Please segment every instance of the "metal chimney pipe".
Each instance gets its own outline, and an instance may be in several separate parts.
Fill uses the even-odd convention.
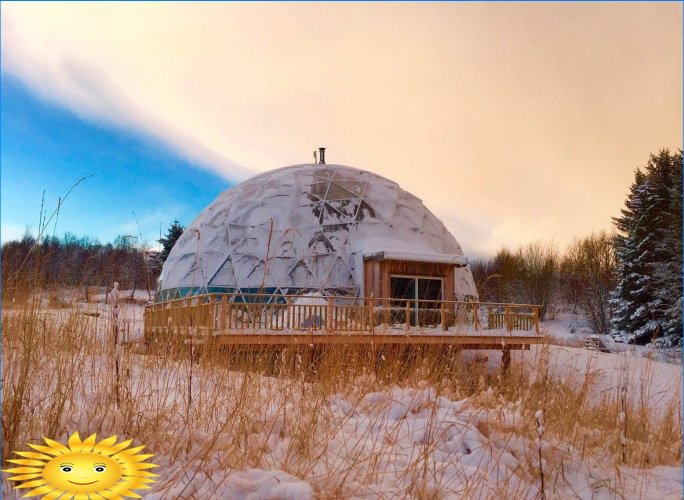
[[[319,147],[319,164],[325,164],[325,148],[323,147]]]

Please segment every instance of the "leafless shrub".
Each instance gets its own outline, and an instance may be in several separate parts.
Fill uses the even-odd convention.
[[[599,232],[584,238],[575,240],[567,249],[561,263],[561,284],[567,301],[579,307],[586,316],[595,332],[604,334],[610,332],[610,319],[612,311],[609,301],[611,290],[616,286],[616,263],[611,236],[605,232]]]
[[[514,302],[540,305],[540,318],[545,319],[548,313],[553,313],[558,291],[560,259],[557,250],[553,245],[537,242],[522,247],[514,253],[504,248],[498,252],[494,258],[488,261],[476,261],[471,266],[481,299],[494,302]]]

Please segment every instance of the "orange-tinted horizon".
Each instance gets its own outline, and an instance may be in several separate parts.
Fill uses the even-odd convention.
[[[311,162],[314,148],[326,145],[328,162],[357,166],[391,178],[416,195],[443,220],[469,255],[481,255],[539,240],[553,241],[562,247],[575,237],[611,227],[611,217],[619,214],[636,167],[646,163],[649,153],[682,146],[682,3],[583,3],[381,3],[111,4],[2,4],[2,69],[18,76],[43,96],[56,101],[89,118],[120,125],[163,140],[181,153],[237,182],[255,173],[290,164]]]

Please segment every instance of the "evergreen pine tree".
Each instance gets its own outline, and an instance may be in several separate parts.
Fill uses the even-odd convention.
[[[180,236],[181,236],[185,228],[185,227],[180,224],[178,220],[174,220],[167,231],[166,235],[158,240],[157,240],[162,246],[161,257],[162,263],[166,261],[171,250]]]
[[[620,282],[611,296],[614,313],[611,323],[617,338],[635,343],[645,343],[657,339],[661,345],[681,344],[681,240],[682,236],[681,227],[682,216],[681,207],[681,152],[674,154],[665,149],[656,156],[652,155],[643,172],[638,169],[621,217],[613,219],[619,232],[614,242]]]
[[[659,174],[660,181],[663,185],[663,190],[667,192],[667,204],[662,215],[661,235],[659,252],[661,260],[654,265],[654,282],[657,286],[656,295],[661,301],[661,308],[663,317],[661,337],[657,343],[663,346],[682,345],[682,208],[682,150],[668,157],[667,172]]]
[[[630,188],[630,192],[625,203],[626,208],[621,210],[622,216],[613,220],[619,232],[616,236],[614,241],[617,264],[617,272],[620,280],[611,297],[611,303],[614,309],[611,324],[617,339],[628,340],[635,327],[634,312],[647,301],[642,293],[638,292],[642,290],[644,275],[643,263],[639,257],[637,248],[638,242],[639,217],[644,203],[644,185],[647,179],[641,170],[637,169],[635,173],[635,180]]]

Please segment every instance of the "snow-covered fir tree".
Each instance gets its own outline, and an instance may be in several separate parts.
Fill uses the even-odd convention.
[[[166,261],[171,250],[180,236],[181,236],[185,229],[185,227],[180,224],[178,220],[174,220],[168,229],[166,235],[157,240],[162,246],[161,256],[161,260],[162,264]]]
[[[656,294],[662,301],[662,310],[665,319],[663,337],[657,341],[662,345],[681,345],[682,339],[682,241],[682,154],[681,150],[671,157],[671,177],[662,179],[669,196],[668,205],[663,214],[661,237],[659,243],[662,260],[654,264],[654,282],[656,286]]]
[[[656,156],[652,155],[643,171],[638,169],[620,217],[613,219],[619,232],[615,239],[615,249],[618,266],[619,283],[612,295],[614,314],[612,320],[613,334],[620,340],[643,344],[655,340],[662,345],[681,345],[681,308],[682,286],[681,260],[682,218],[681,206],[682,178],[682,152],[673,153],[665,149]]]

